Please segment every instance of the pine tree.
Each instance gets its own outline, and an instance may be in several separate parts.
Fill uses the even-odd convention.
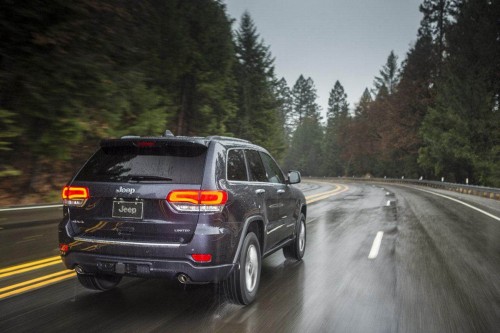
[[[148,0],[146,8],[142,12],[146,17],[136,24],[141,28],[134,40],[140,49],[147,52],[141,64],[150,80],[150,85],[155,85],[166,99],[165,105],[167,112],[164,119],[175,134],[184,135],[231,134],[228,124],[235,116],[233,66],[235,62],[235,53],[232,37],[231,24],[225,12],[225,5],[215,1],[174,0],[166,1]],[[142,8],[144,2],[132,2],[131,6]]]
[[[436,52],[438,56],[438,62],[442,61],[444,55],[446,40],[446,34],[449,28],[454,22],[460,6],[463,0],[424,0],[419,9],[423,16],[419,30],[419,36],[431,36],[436,46]]]
[[[238,61],[236,65],[236,77],[238,84],[238,108],[236,120],[234,126],[234,131],[238,136],[249,140],[265,147],[278,159],[282,156],[285,148],[283,127],[280,123],[279,104],[275,95],[274,87],[276,80],[274,73],[273,59],[269,49],[260,38],[249,13],[245,12],[241,19],[240,27],[236,33],[236,53]]]
[[[408,53],[406,59],[403,63],[399,82],[396,93],[392,95],[385,107],[386,115],[381,133],[383,156],[385,160],[386,174],[392,177],[406,176],[416,179],[423,175],[417,163],[418,151],[422,144],[421,137],[418,132],[428,108],[432,106],[433,100],[432,95],[434,59],[432,55],[433,45],[430,36],[420,36],[415,45]]]
[[[293,102],[293,110],[290,116],[294,131],[300,123],[301,123],[305,117],[306,112],[305,108],[306,102],[302,100],[304,95],[307,90],[307,84],[306,80],[303,75],[300,75],[294,85],[292,90]]]
[[[500,177],[498,165],[500,165],[500,115],[498,111],[498,99],[500,88],[497,72],[500,67],[497,18],[500,11],[499,3],[483,0],[464,2],[458,15],[456,24],[449,28],[447,37],[448,45],[448,53],[438,85],[435,106],[430,108],[425,118],[421,131],[424,141],[424,147],[420,150],[419,163],[436,177],[442,176],[451,181],[464,182],[467,177],[471,183],[494,186],[500,186]]]
[[[345,154],[348,158],[348,164],[346,168],[351,174],[359,176],[369,175],[373,175],[376,168],[377,160],[376,147],[378,143],[377,130],[377,126],[378,120],[374,117],[373,102],[374,102],[368,89],[366,87],[358,103],[355,108],[355,116],[350,124],[349,131],[351,135],[349,144],[346,148]]]
[[[341,159],[343,146],[342,135],[345,131],[348,124],[349,110],[349,106],[347,102],[347,95],[339,81],[336,81],[333,88],[330,92],[328,104],[327,117],[327,124],[325,132],[325,136],[322,147],[324,151],[322,155],[323,159],[322,174],[326,176],[335,176],[344,175],[345,170]]]
[[[303,75],[300,75],[293,87],[292,91],[293,101],[293,105],[292,122],[296,127],[302,123],[306,118],[313,118],[319,121],[321,117],[320,114],[320,107],[316,102],[317,96],[316,91],[313,80],[309,77],[310,78],[305,79]]]
[[[334,88],[330,91],[328,105],[327,115],[328,123],[334,123],[336,119],[344,118],[348,116],[349,108],[347,101],[347,95],[344,90],[343,86],[341,85],[339,81],[335,81]]]
[[[354,111],[356,118],[360,118],[367,117],[368,115],[369,106],[370,104],[373,100],[369,91],[366,87],[361,97],[360,96],[360,100],[356,106]]]
[[[323,137],[323,129],[320,122],[321,121],[320,108],[316,101],[317,96],[313,80],[310,78],[306,79],[300,75],[292,90],[294,108],[293,109],[292,120],[296,127],[293,134],[292,143],[285,161],[285,165],[290,169],[297,169],[307,175],[319,175],[321,171],[321,149]]]
[[[380,71],[380,76],[375,77],[374,85],[375,87],[373,91],[376,96],[384,96],[393,94],[397,85],[398,81],[398,68],[397,57],[392,50],[387,59],[386,63]]]
[[[285,137],[285,141],[288,145],[291,138],[292,130],[291,117],[293,110],[293,98],[291,90],[286,82],[285,78],[281,78],[275,85],[275,94],[277,99],[279,112],[280,123],[282,124]]]

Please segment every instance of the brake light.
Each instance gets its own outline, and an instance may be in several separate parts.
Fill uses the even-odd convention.
[[[62,191],[63,204],[69,206],[75,206],[82,207],[85,203],[90,197],[89,189],[87,187],[65,186]]]
[[[216,205],[225,204],[227,201],[227,192],[223,191],[201,191],[200,194],[200,204],[205,205]]]
[[[194,261],[201,263],[207,263],[212,261],[212,255],[210,254],[192,254],[191,257],[192,257]]]
[[[140,148],[149,148],[155,146],[155,142],[153,141],[140,141],[134,144]]]
[[[166,199],[176,210],[183,212],[221,212],[228,198],[227,191],[193,190],[174,190],[169,193]]]

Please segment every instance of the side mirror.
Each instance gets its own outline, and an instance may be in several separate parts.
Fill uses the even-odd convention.
[[[296,184],[301,182],[301,176],[299,171],[289,171],[288,174],[288,183],[291,184]]]

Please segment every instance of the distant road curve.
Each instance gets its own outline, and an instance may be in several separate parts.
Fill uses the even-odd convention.
[[[384,178],[366,178],[354,177],[350,178],[344,177],[330,177],[328,178],[308,178],[311,180],[326,180],[339,183],[346,182],[378,183],[397,184],[401,184],[439,189],[477,196],[498,200],[500,200],[500,189],[496,188],[486,187],[474,185],[460,184],[446,182],[432,181],[426,180],[406,179]]]

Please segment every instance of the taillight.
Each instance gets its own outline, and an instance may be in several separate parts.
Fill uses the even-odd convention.
[[[183,212],[221,212],[228,198],[227,191],[193,190],[174,190],[169,193],[166,199],[176,210]]]
[[[192,257],[194,261],[201,263],[207,263],[212,261],[212,255],[210,254],[192,254],[191,257]]]
[[[225,204],[227,201],[227,192],[223,191],[200,191],[200,204],[205,205],[221,205]]]
[[[68,244],[60,243],[59,245],[60,255],[66,255],[69,250],[69,246]]]
[[[185,190],[187,191],[181,190],[176,190],[170,192],[167,197],[167,201],[171,203],[190,203],[195,205],[199,204],[199,191]]]
[[[75,206],[79,207],[83,206],[90,197],[89,189],[86,187],[69,186],[65,186],[62,191],[63,204],[69,206]]]

